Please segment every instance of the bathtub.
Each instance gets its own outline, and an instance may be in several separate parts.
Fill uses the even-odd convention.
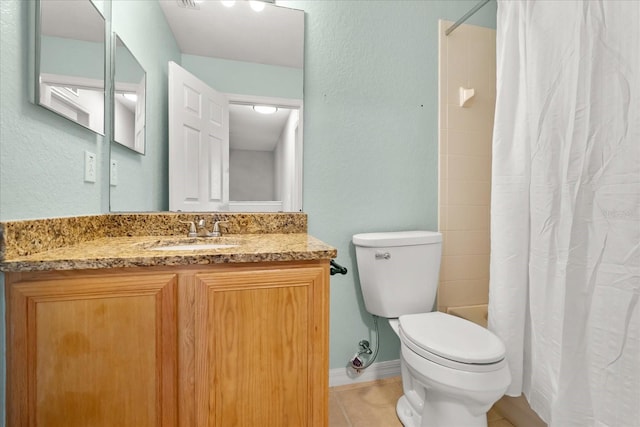
[[[494,406],[502,416],[508,420],[516,427],[546,427],[547,425],[530,407],[524,395],[515,398],[507,396],[503,396]],[[469,320],[486,328],[488,321],[488,306],[486,305],[480,305],[453,307],[447,308],[447,313],[453,315]]]

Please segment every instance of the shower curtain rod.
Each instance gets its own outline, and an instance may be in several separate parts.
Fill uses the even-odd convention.
[[[483,0],[475,6],[459,19],[445,31],[445,35],[447,36],[474,14],[481,8],[489,2],[491,0]]]

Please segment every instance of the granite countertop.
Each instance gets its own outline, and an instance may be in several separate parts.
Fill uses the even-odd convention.
[[[103,237],[71,245],[26,255],[18,255],[3,259],[0,263],[0,270],[10,272],[87,269],[126,267],[164,266],[179,265],[205,265],[209,264],[286,261],[329,259],[336,257],[336,249],[305,233],[267,233],[263,234],[231,234],[217,238],[191,238],[176,236]],[[238,246],[211,249],[189,250],[153,250],[157,247],[178,244],[225,244]]]
[[[0,222],[0,271],[16,272],[158,266],[313,260],[336,258],[336,249],[307,234],[307,216],[303,213],[185,213],[161,212],[157,213],[125,213]],[[215,221],[224,221],[224,237],[212,238],[208,237],[186,238],[189,222],[196,222],[203,218],[209,226]],[[219,244],[238,245],[230,247],[190,250],[153,250],[157,247],[178,244],[187,245]]]

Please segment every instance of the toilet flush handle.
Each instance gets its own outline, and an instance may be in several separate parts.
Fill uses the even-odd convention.
[[[387,260],[391,258],[391,254],[388,252],[377,251],[375,254],[375,259],[383,259]]]

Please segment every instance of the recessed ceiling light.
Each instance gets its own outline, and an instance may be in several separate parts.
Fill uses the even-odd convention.
[[[278,111],[277,107],[273,106],[258,105],[254,105],[253,108],[256,112],[263,114],[273,114]]]
[[[131,101],[136,102],[137,100],[137,94],[133,93],[130,93],[126,92],[128,93],[123,93],[123,97]]]

